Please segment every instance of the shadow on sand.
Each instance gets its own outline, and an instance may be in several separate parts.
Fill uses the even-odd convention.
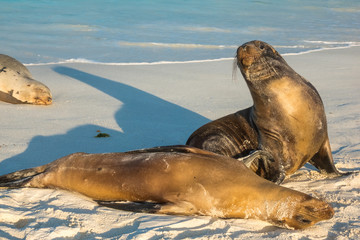
[[[117,131],[94,125],[88,125],[78,126],[72,129],[65,134],[49,136],[36,136],[32,138],[26,151],[20,154],[0,162],[0,174],[45,164],[63,156],[76,152],[88,152],[92,153],[101,152],[116,152],[165,145],[184,144],[192,132],[210,120],[196,113],[141,90],[122,83],[94,75],[72,68],[61,66],[56,66],[53,70],[62,75],[70,77],[89,85],[118,100],[123,103],[121,107],[115,114],[115,120],[123,132]],[[97,130],[108,133],[112,137],[100,139],[94,138]]]

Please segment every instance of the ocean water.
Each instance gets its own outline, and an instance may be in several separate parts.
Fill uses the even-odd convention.
[[[167,61],[184,61],[229,58],[234,57],[238,46],[248,41],[256,39],[265,41],[274,46],[281,53],[299,53],[313,50],[360,45],[360,0],[255,0],[251,1],[239,0],[169,0],[4,0],[0,0],[0,52],[10,55],[25,63],[47,63],[69,61],[88,61],[110,63],[133,63]]]

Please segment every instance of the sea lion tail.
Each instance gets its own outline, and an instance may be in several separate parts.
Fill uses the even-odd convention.
[[[0,176],[0,188],[18,188],[25,187],[26,183],[30,181],[33,177],[42,173],[47,169],[46,165],[42,166],[18,171],[4,175]]]

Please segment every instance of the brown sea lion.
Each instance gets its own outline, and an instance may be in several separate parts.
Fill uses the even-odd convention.
[[[34,80],[31,74],[27,68],[21,63],[15,59],[9,56],[0,53],[0,101],[3,101],[15,104],[20,104],[24,103],[33,104],[44,105],[48,105],[52,103],[52,96],[49,88],[42,83],[38,81]]]
[[[209,123],[201,127],[192,134],[186,144],[192,146],[235,158],[241,157],[257,150],[262,150],[270,154],[272,158],[267,156],[255,160],[251,167],[258,175],[280,184],[286,176],[292,174],[306,163],[309,162],[323,173],[335,176],[341,175],[334,165],[327,130],[327,123],[323,104],[319,94],[313,85],[293,70],[273,47],[262,41],[251,41],[240,46],[237,51],[236,62],[249,88],[253,101],[253,106]]]
[[[223,218],[248,218],[264,220],[278,226],[296,229],[306,228],[322,220],[330,219],[334,213],[332,207],[326,202],[297,191],[279,186],[258,176],[250,170],[240,161],[224,156],[187,146],[169,146],[122,153],[113,153],[95,154],[77,153],[66,156],[46,165],[16,172],[0,176],[0,187],[11,188],[17,187],[56,188],[78,192],[98,201],[116,201],[121,200],[139,202],[158,202],[160,206],[155,213],[189,215],[193,214],[206,215]]]

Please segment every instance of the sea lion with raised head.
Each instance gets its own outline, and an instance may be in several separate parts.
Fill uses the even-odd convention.
[[[187,146],[169,146],[122,153],[113,153],[95,154],[77,153],[66,156],[46,165],[16,172],[0,176],[0,187],[10,188],[21,187],[48,188],[58,188],[81,193],[95,200],[102,201],[117,201],[121,200],[139,202],[154,202],[160,205],[155,213],[190,215],[195,214],[226,218],[248,218],[264,220],[278,226],[296,229],[306,228],[322,220],[330,219],[334,213],[332,207],[326,202],[297,191],[279,186],[258,176],[250,170],[241,162],[225,156]]]
[[[9,56],[0,53],[0,100],[11,103],[16,104],[28,103],[29,104],[48,105],[52,103],[52,96],[49,88],[42,83],[38,81],[34,80],[31,74],[27,68],[21,63],[15,59]]]
[[[258,158],[251,164],[251,169],[261,176],[277,183],[281,183],[286,175],[292,174],[306,163],[309,162],[323,173],[335,176],[343,175],[335,168],[328,137],[326,117],[323,104],[319,94],[313,85],[293,70],[273,47],[263,41],[251,41],[240,46],[237,51],[236,62],[249,88],[253,101],[253,106],[211,122],[201,127],[192,134],[186,144],[192,146],[235,158],[241,157],[259,149],[271,155]]]

